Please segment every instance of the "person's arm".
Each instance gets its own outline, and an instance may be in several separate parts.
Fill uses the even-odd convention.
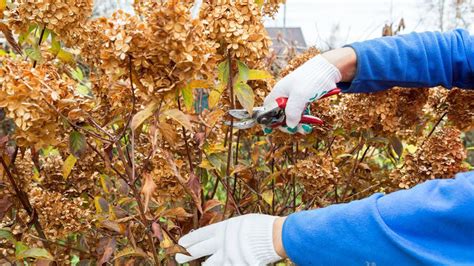
[[[415,33],[404,35],[380,38],[368,41],[354,43],[348,46],[356,52],[357,64],[353,80],[345,80],[338,85],[346,92],[373,92],[388,89],[395,86],[406,87],[429,87],[442,86],[448,88],[457,87],[470,89],[474,88],[474,44],[473,39],[467,31],[459,29],[454,31],[444,33],[436,32]],[[346,57],[347,61],[351,62],[352,58]]]
[[[330,51],[314,57],[280,80],[266,98],[264,105],[272,104],[277,98],[288,97],[288,103],[285,110],[286,116],[286,126],[280,127],[282,131],[290,133],[310,133],[311,127],[299,124],[301,115],[307,104],[322,97],[328,92],[338,86],[346,93],[366,93],[375,92],[391,88],[395,86],[406,87],[428,87],[443,86],[447,88],[457,87],[470,89],[474,87],[474,40],[466,30],[456,30],[448,33],[429,32],[387,37],[351,44],[346,47]]]
[[[280,256],[284,256],[284,251],[292,261],[299,265],[391,265],[395,264],[400,265],[472,265],[474,261],[474,172],[458,174],[456,179],[430,181],[408,190],[396,192],[385,196],[378,194],[363,200],[332,206],[318,210],[301,212],[290,215],[284,222],[282,229],[282,242],[273,244]],[[285,250],[277,249],[282,244]],[[276,233],[282,228],[277,228]]]

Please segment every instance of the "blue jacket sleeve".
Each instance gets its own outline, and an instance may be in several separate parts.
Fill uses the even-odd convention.
[[[386,196],[376,194],[366,199],[345,204],[331,206],[323,209],[296,213],[288,217],[283,226],[283,245],[290,259],[298,265],[474,265],[474,171],[457,175],[456,179],[430,181],[410,189],[393,193]]]
[[[456,87],[470,89],[474,88],[474,38],[466,31],[461,29],[445,33],[436,32],[414,33],[406,35],[387,37],[347,45],[353,48],[357,55],[357,71],[353,82],[338,84],[343,91],[353,93],[381,91],[395,86],[406,87],[428,87],[443,86],[447,88]]]

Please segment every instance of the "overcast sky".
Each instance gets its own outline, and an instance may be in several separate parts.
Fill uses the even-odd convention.
[[[338,45],[380,36],[384,24],[392,21],[396,23],[404,17],[407,28],[405,32],[429,30],[431,28],[421,22],[420,0],[307,0],[287,0],[286,22],[286,26],[291,27],[302,27],[305,38],[309,45],[324,45],[324,41],[328,40],[335,26],[339,24],[338,39]],[[279,27],[283,26],[283,7],[274,20],[267,20],[266,25]]]

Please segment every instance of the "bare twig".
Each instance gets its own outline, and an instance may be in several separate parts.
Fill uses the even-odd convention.
[[[428,135],[424,140],[421,145],[420,147],[423,147],[426,142],[427,141],[429,140],[436,130],[437,128],[446,116],[448,113],[449,112],[444,112],[440,117],[436,123],[433,127],[433,128]]]
[[[185,142],[185,147],[189,166],[191,175],[192,174],[194,174],[194,170],[193,161],[191,155],[190,147],[188,139],[187,132],[184,126],[182,126],[182,130],[183,138]],[[193,225],[196,230],[199,226],[199,213],[196,208],[193,211]],[[181,112],[182,110],[179,96],[177,98],[178,108]],[[196,195],[197,197],[201,197],[201,195]]]
[[[28,196],[18,185],[8,165],[4,160],[2,156],[0,156],[0,161],[9,180],[15,192],[17,197],[20,201],[23,207],[31,218],[31,221],[35,228],[39,236],[43,239],[47,239],[43,229],[38,219],[38,216],[36,211],[33,207],[29,201]],[[49,248],[49,243],[46,241],[42,241],[43,245],[47,248]]]
[[[133,117],[136,104],[136,100],[135,91],[133,84],[133,71],[132,66],[133,60],[132,62],[132,58],[129,54],[129,76],[131,89],[132,103],[132,107],[127,119],[127,121],[122,131],[114,141],[115,142],[116,142],[123,138],[127,131],[129,127]]]
[[[228,56],[227,58],[229,66],[229,80],[227,81],[227,85],[230,95],[229,94],[231,105],[230,109],[235,109],[235,104],[233,86],[233,77],[232,64],[233,62],[231,57],[230,52],[228,52]],[[232,160],[231,161],[232,155],[233,133],[233,125],[234,121],[232,117],[231,119],[229,128],[228,149],[228,153],[227,164],[226,173],[227,179],[230,175],[230,171]]]
[[[39,47],[41,46],[44,36],[46,28],[47,27],[43,27],[42,31],[41,32],[40,37],[38,41],[38,47]],[[33,63],[33,68],[35,68],[37,64],[37,63],[36,59]],[[41,48],[39,48],[37,48],[39,49]]]
[[[234,120],[235,119],[231,118],[230,122],[228,138],[228,153],[226,171],[226,178],[225,180],[227,188],[229,187],[229,182],[231,171],[230,173],[232,161],[232,154],[233,134],[233,130]],[[235,109],[235,104],[233,86],[233,76],[232,65],[233,61],[230,53],[228,50],[228,54],[227,58],[229,67],[229,77],[227,83],[227,87],[229,91],[229,95],[231,104],[231,109]],[[224,217],[226,212],[228,204],[228,200],[231,193],[230,189],[226,189],[227,194],[228,194],[226,198],[226,203],[224,207]],[[234,198],[234,195],[232,195],[232,198]]]

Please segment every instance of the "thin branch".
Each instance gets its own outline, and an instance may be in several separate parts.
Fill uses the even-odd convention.
[[[43,29],[42,29],[38,43],[38,48],[39,50],[42,43],[44,36],[46,28],[47,27],[43,27]],[[37,63],[36,59],[33,63],[33,68],[35,68],[37,64]]]
[[[215,169],[212,169],[213,174],[216,176],[217,180],[216,183],[218,183],[217,181],[218,181],[223,185],[225,190],[226,190],[227,197],[226,201],[230,198],[234,204],[235,207],[238,214],[241,215],[240,207],[239,207],[237,202],[233,195],[229,191],[230,188],[229,187],[227,183],[223,181],[222,177],[219,174]],[[208,155],[204,152],[203,151],[204,156],[209,160],[209,159]],[[226,204],[227,206],[227,201]],[[217,187],[217,184],[216,185]]]
[[[190,147],[188,139],[187,132],[184,126],[182,126],[182,132],[183,138],[185,142],[185,147],[189,166],[191,175],[192,174],[194,174],[194,170],[193,161],[191,155]],[[196,230],[199,226],[199,213],[196,208],[194,208],[193,213],[193,225]],[[182,110],[179,96],[177,98],[178,108],[181,112]],[[196,197],[201,197],[201,195],[196,195]],[[197,201],[196,204],[198,204]]]
[[[185,147],[188,161],[191,174],[192,173],[194,173],[194,168],[189,145],[188,139],[187,132],[184,126],[182,126],[183,138],[185,142]],[[179,97],[177,98],[178,108],[181,112],[182,110],[181,105]]]
[[[449,112],[444,112],[433,127],[433,128],[428,135],[424,140],[421,145],[420,147],[423,147],[426,142],[427,141],[429,140],[436,130],[437,128],[446,116],[448,113]]]
[[[233,79],[232,62],[233,62],[229,51],[228,54],[228,58],[227,58],[229,66],[229,80],[227,81],[227,85],[230,95],[229,94],[231,104],[230,108],[235,110],[235,104],[233,86]],[[230,171],[232,160],[232,155],[233,133],[233,125],[234,121],[231,117],[229,129],[228,148],[228,156],[227,161],[226,176],[229,177],[230,175]]]
[[[23,207],[26,211],[30,217],[33,224],[39,236],[43,239],[47,239],[43,229],[38,219],[37,211],[34,209],[29,201],[28,196],[25,192],[21,190],[11,172],[9,167],[4,160],[2,156],[0,156],[0,161],[9,180],[15,191],[17,197],[20,201]],[[42,241],[43,245],[47,248],[49,248],[49,245],[47,241]]]
[[[114,141],[115,142],[116,142],[123,138],[127,131],[133,118],[134,112],[136,105],[136,101],[135,90],[133,84],[133,79],[132,58],[129,54],[129,76],[131,89],[132,101],[132,107],[130,112],[128,116],[126,124],[124,126],[123,130],[119,135]]]
[[[231,193],[232,192],[228,189],[229,185],[229,180],[231,172],[230,173],[232,161],[232,154],[233,134],[233,130],[234,120],[235,119],[231,118],[230,122],[228,138],[228,151],[226,171],[226,178],[225,180],[227,188],[226,191],[228,194],[226,198],[226,203],[224,207],[224,217],[226,212],[228,200]],[[227,87],[229,91],[229,95],[231,104],[231,109],[235,109],[235,104],[233,86],[233,78],[232,63],[233,63],[230,51],[228,51],[228,55],[227,57],[229,68],[229,77],[227,83]],[[234,198],[234,195],[232,195],[232,198]]]

